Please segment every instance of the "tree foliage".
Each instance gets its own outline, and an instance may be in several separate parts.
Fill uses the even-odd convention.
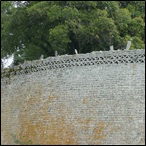
[[[143,1],[1,1],[1,6],[1,58],[5,57],[9,55],[14,54],[15,64],[22,62],[25,60],[30,60],[39,59],[41,55],[45,55],[43,57],[54,56],[55,49],[60,54],[74,54],[74,49],[77,49],[79,53],[85,53],[93,51],[102,50],[109,50],[109,45],[114,45],[114,49],[121,49],[126,46],[127,41],[130,40],[132,41],[131,49],[140,49],[144,48],[145,40],[145,2]]]

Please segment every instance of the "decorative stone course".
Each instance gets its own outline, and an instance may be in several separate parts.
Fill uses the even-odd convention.
[[[20,65],[14,67],[10,69],[6,69],[1,71],[1,77],[7,77],[15,75],[26,74],[28,74],[32,72],[36,72],[45,70],[50,69],[64,68],[78,66],[86,66],[95,65],[112,64],[131,63],[144,63],[145,61],[145,50],[143,49],[136,49],[138,50],[133,50],[115,51],[103,51],[105,52],[98,51],[90,53],[84,54],[68,55],[64,55],[56,57],[49,57],[45,59],[41,60],[27,61]]]

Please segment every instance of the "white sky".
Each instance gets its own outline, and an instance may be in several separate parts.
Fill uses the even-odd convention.
[[[13,61],[14,55],[11,56],[7,59],[2,59],[4,67],[4,68],[8,68],[11,64]]]

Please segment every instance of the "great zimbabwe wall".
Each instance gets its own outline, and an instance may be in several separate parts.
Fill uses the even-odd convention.
[[[85,54],[65,55],[55,57],[51,57],[40,60],[28,61],[12,68],[1,70],[1,144],[16,145],[28,144],[49,145],[66,145],[70,144],[79,145],[145,145],[145,49],[136,49],[138,50],[106,51],[100,52],[98,51]]]

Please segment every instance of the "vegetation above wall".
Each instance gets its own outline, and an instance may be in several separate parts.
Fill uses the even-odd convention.
[[[128,40],[132,41],[131,49],[139,49],[144,48],[145,40],[145,35],[144,31],[145,23],[145,1],[2,1],[1,12],[1,18],[2,22],[1,27],[1,58],[7,57],[10,55],[14,54],[14,64],[17,64],[26,60],[32,60],[39,59],[42,54],[45,58],[50,56],[54,56],[54,52],[57,51],[60,55],[65,54],[74,54],[76,48],[79,53],[86,53],[100,50],[105,51],[109,50],[109,45],[114,45],[114,49],[122,49],[126,45]]]

